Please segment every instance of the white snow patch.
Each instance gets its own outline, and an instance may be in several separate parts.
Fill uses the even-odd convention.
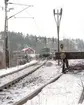
[[[5,69],[1,69],[0,72],[0,76],[13,72],[23,68],[27,66],[29,66],[35,63],[37,63],[37,61],[35,60],[32,61],[23,65],[19,65],[15,67]]]
[[[78,105],[78,103],[81,93],[82,89],[81,85],[80,87],[81,82],[80,78],[78,78],[73,75],[69,74],[64,74],[66,75],[63,75],[60,79],[53,83],[45,87],[40,94],[31,100],[29,101],[25,104],[23,105]]]
[[[84,105],[84,101],[82,104],[78,104],[79,99],[83,88],[82,89],[81,81],[84,82],[84,72],[82,72],[76,75],[77,74],[65,74],[55,82],[47,86],[35,97],[31,100],[27,101],[28,102],[23,105]],[[36,77],[41,77],[43,81],[44,84],[46,82],[55,76],[62,71],[62,68],[61,67],[57,65],[57,61],[52,61],[54,60],[50,61],[48,61],[52,63],[52,65],[50,66],[45,66],[41,68],[37,71],[32,74],[31,77],[31,78]],[[35,89],[36,89],[42,85],[42,83],[35,84],[35,81],[34,83],[30,83],[29,86],[24,87],[22,88],[18,82],[18,86],[11,88],[12,89],[8,92],[12,93],[6,96],[12,97],[13,102],[15,102],[22,98],[23,97],[24,97],[29,93],[30,93]],[[11,100],[6,99],[8,100],[2,100],[5,102],[1,102],[2,104],[0,105],[14,105],[10,103],[9,104],[7,103]],[[80,60],[70,60],[70,64],[74,65],[78,63],[79,61],[80,63]],[[81,61],[83,64],[83,60],[81,60]],[[4,72],[8,70],[4,70],[3,72]],[[12,69],[9,70],[12,71]],[[19,87],[21,88],[18,88]]]
[[[78,64],[79,63],[84,64],[84,60],[82,59],[76,59],[78,60],[75,59],[73,60],[69,60],[69,65],[73,65],[71,66]]]

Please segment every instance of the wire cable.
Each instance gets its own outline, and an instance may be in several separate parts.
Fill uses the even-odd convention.
[[[32,6],[33,8],[33,5],[28,5],[24,4],[14,3],[9,2],[8,4],[18,5],[23,6]]]
[[[13,15],[8,18],[9,19],[22,12],[28,8],[29,8],[29,6],[25,8]]]

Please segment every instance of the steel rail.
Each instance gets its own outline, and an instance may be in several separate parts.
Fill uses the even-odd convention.
[[[84,86],[79,100],[78,104],[82,104],[82,103],[84,99]]]
[[[39,66],[38,66],[32,70],[25,74],[24,74],[21,76],[9,81],[9,82],[4,84],[1,86],[0,87],[0,91],[1,91],[6,88],[7,88],[17,82],[30,74],[31,74],[41,67],[46,63],[46,61],[44,62]]]
[[[13,74],[20,71],[29,67],[37,64],[38,62],[33,63],[35,64],[26,65],[25,67],[19,68],[19,69],[9,73],[1,75],[0,78],[2,78],[9,75]]]
[[[33,91],[29,94],[18,101],[13,104],[14,105],[22,105],[26,103],[27,101],[32,99],[41,92],[43,88],[51,83],[52,83],[59,79],[63,74],[62,72],[61,74],[60,74],[48,82],[43,85],[37,89]],[[79,104],[83,102],[84,98],[84,86],[80,96],[78,103]]]
[[[13,105],[22,105],[27,102],[27,101],[32,99],[33,98],[41,92],[43,88],[52,83],[59,79],[63,74],[61,73],[54,78],[49,81],[40,87],[29,94],[20,100],[14,103]]]

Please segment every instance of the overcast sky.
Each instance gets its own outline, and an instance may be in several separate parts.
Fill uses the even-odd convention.
[[[60,38],[79,38],[84,39],[84,0],[9,0],[9,2],[18,3],[22,4],[33,5],[33,7],[29,7],[28,9],[21,13],[15,16],[18,17],[34,17],[34,19],[30,18],[24,19],[26,18],[20,19],[22,18],[12,18],[8,20],[8,27],[9,31],[22,32],[26,34],[27,33],[35,35],[37,35],[49,37],[57,37],[56,23],[55,22],[53,14],[53,9],[58,8],[63,8],[63,12],[60,27]],[[12,10],[9,12],[8,13],[8,17],[9,17],[14,14],[18,12],[24,8],[26,7],[24,6],[19,6],[10,4],[9,3],[8,8],[14,7],[14,10]],[[2,11],[1,7],[0,9],[0,31],[4,30],[4,10]],[[0,0],[0,6],[4,6],[4,0]]]

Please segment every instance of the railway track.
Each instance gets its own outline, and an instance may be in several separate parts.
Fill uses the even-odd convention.
[[[27,68],[23,69],[20,70],[16,72],[16,71],[7,75],[4,76],[0,78],[0,91],[3,91],[1,90],[6,89],[16,83],[20,80],[32,73],[38,69],[46,63],[46,61],[42,62],[44,63],[39,64],[39,63],[35,65],[33,65]]]
[[[22,105],[28,101],[29,100],[30,100],[40,93],[43,88],[48,85],[54,82],[60,78],[63,74],[61,73],[59,74],[55,77],[47,82],[43,85],[37,89],[33,91],[25,97],[13,104],[14,105]]]
[[[41,66],[41,69],[38,69],[38,72],[36,69],[35,72],[33,71],[30,73],[28,73],[32,75],[29,75],[28,75],[25,81],[24,81],[23,80],[24,79],[20,79],[20,81],[18,79],[19,82],[16,84],[12,86],[15,86],[11,89],[14,91],[16,89],[17,89],[17,91],[15,91],[19,93],[18,94],[17,96],[16,96],[17,98],[19,94],[20,96],[21,95],[22,98],[19,98],[15,100],[12,98],[11,101],[10,99],[8,103],[10,104],[5,103],[7,104],[5,104],[4,103],[0,105],[22,105],[27,102],[27,101],[32,99],[40,93],[44,87],[53,82],[59,79],[63,74],[59,72],[58,71],[57,75],[55,75],[49,79],[46,80],[46,82],[42,82],[44,83],[40,85],[35,88],[32,88],[34,87],[32,86],[37,84],[38,85],[43,79],[43,76],[41,80],[39,73],[39,71],[42,76],[41,72],[43,68],[44,69],[47,64],[45,65],[44,66],[42,65],[43,66],[39,65],[37,66]],[[7,95],[5,93],[8,91],[11,93],[12,93],[10,90],[10,88],[6,89],[5,91],[5,88],[1,94],[5,94],[5,97]],[[24,90],[20,90],[20,92],[18,92],[18,90],[19,86],[21,88],[22,88],[21,84],[22,86],[23,84],[23,89]],[[25,90],[25,88],[26,86],[28,91],[27,91],[25,96],[25,92],[23,95],[22,92],[23,91],[24,93]],[[37,72],[39,74],[36,75],[33,73]],[[31,87],[31,90],[28,88]],[[39,80],[40,77],[40,80],[41,81],[37,81]],[[33,85],[30,84],[35,83]],[[46,63],[45,61],[44,65]],[[51,72],[50,69],[49,72]],[[28,79],[29,76],[31,77],[29,78]],[[8,88],[10,86],[9,84]],[[16,87],[17,85],[18,87],[17,88]],[[36,78],[31,78],[34,77]],[[38,76],[39,78],[37,78]],[[23,82],[21,82],[21,81],[23,81]],[[38,83],[36,82],[40,82]],[[8,98],[10,98],[9,96]],[[29,83],[26,83],[27,82]],[[28,93],[28,96],[27,94]]]
[[[13,105],[22,105],[26,103],[27,101],[32,99],[40,93],[45,86],[49,85],[49,84],[54,82],[60,78],[63,74],[61,73],[59,74],[54,78],[49,81],[37,89],[33,91],[29,94],[20,100],[14,103]],[[69,68],[70,73],[71,72],[73,71],[70,71],[71,69],[71,68],[78,71],[78,69],[80,73],[80,69],[81,71],[84,67],[84,65],[81,66],[81,64],[79,64],[75,66],[72,66]],[[81,95],[79,99],[79,102],[77,103],[82,103],[84,99],[84,87]],[[77,68],[78,65],[79,68]],[[77,73],[78,73],[78,72],[77,71]],[[73,74],[74,74],[75,73],[73,73]]]
[[[0,74],[0,78],[2,78],[9,75],[16,73],[24,69],[34,65],[38,64],[38,61],[37,61],[33,63],[22,67],[21,68],[17,68],[19,69],[14,71],[1,75]]]
[[[29,93],[30,96],[31,94],[33,95],[29,97],[31,98],[35,95],[43,89],[41,88],[43,88],[47,85],[49,84],[47,83],[53,82],[58,78],[60,77],[59,73],[56,77],[57,72],[56,74],[56,68],[54,68],[53,73],[48,73],[50,74],[46,75],[47,72],[50,72],[53,70],[49,67],[46,65],[48,65],[46,61],[45,60],[44,65],[42,62],[41,68],[37,70],[31,74],[20,80],[20,81],[9,88],[5,89],[2,89],[4,90],[0,92],[0,100],[1,98],[0,104],[3,105],[13,105],[13,103],[17,102],[18,99],[22,99],[20,98],[27,95],[25,94]],[[46,73],[46,69],[47,68],[48,70],[47,71]],[[34,92],[34,94],[33,94],[30,92]],[[18,97],[18,95],[20,96],[22,97]],[[50,68],[49,70],[48,68]],[[47,76],[47,78],[45,77]],[[37,92],[35,91],[39,91]],[[53,78],[54,77],[56,78]],[[14,96],[16,97],[13,97]]]

